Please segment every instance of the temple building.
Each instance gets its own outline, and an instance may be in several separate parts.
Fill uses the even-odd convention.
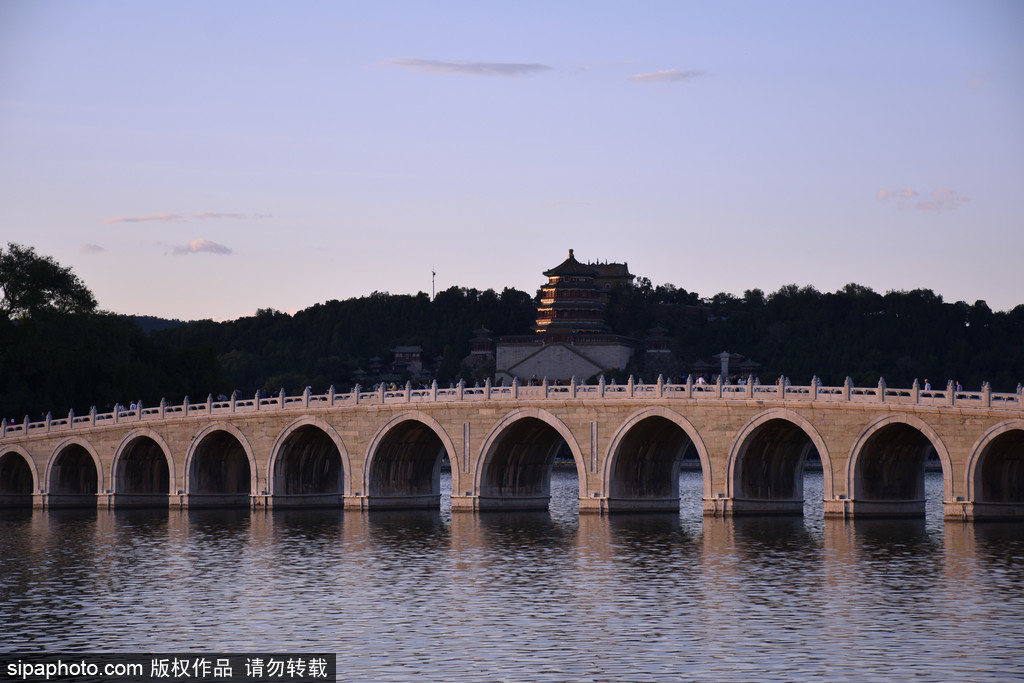
[[[610,334],[605,318],[608,292],[618,286],[630,286],[634,277],[625,263],[582,263],[575,258],[573,250],[569,250],[568,258],[557,266],[544,272],[549,281],[541,287],[541,296],[533,335],[502,337],[496,347],[495,380],[508,382],[517,377],[522,384],[532,380],[567,381],[575,377],[579,382],[605,371],[625,368],[632,357],[636,344],[634,340]]]

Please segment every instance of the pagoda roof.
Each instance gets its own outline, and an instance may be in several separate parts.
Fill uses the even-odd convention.
[[[594,277],[597,273],[593,266],[580,263],[574,256],[573,250],[570,249],[567,259],[557,266],[543,273],[546,277],[565,277],[573,275],[578,275]]]

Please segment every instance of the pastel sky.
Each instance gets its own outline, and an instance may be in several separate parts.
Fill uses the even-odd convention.
[[[1013,0],[814,2],[252,2],[5,0],[0,3],[0,241],[27,244],[75,269],[105,310],[187,319],[232,319],[267,307],[292,312],[320,302],[383,291],[408,294],[451,286],[535,291],[572,247],[580,261],[627,261],[633,273],[705,295],[795,284],[833,291],[852,281],[879,290],[930,288],[949,301],[982,299],[1002,311],[1024,302],[1024,3]]]

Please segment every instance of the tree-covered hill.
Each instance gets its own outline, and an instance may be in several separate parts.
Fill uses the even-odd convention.
[[[70,270],[21,246],[0,256],[0,417],[60,415],[140,400],[145,405],[218,394],[313,390],[348,389],[378,362],[387,369],[396,346],[419,346],[440,385],[459,380],[475,329],[485,326],[494,336],[531,333],[537,305],[531,295],[508,287],[500,292],[452,287],[435,296],[375,293],[342,301],[332,300],[290,315],[264,308],[253,316],[226,322],[140,320],[97,312],[92,295]],[[994,312],[982,301],[948,303],[928,289],[880,294],[854,283],[830,294],[790,284],[769,295],[755,288],[738,297],[724,292],[707,299],[672,285],[655,286],[639,277],[635,286],[613,292],[606,315],[612,332],[642,341],[655,326],[666,329],[678,370],[671,375],[684,377],[690,364],[724,350],[743,355],[761,364],[760,380],[769,383],[782,374],[801,385],[816,375],[826,384],[840,385],[848,375],[860,386],[872,386],[883,376],[890,386],[910,386],[915,378],[938,387],[953,379],[976,391],[985,380],[997,391],[1015,391],[1024,376],[1024,304],[1006,312]],[[655,378],[640,351],[622,376],[634,373],[650,381]]]

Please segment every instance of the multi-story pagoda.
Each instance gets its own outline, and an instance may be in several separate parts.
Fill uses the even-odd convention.
[[[550,339],[578,333],[604,333],[607,329],[604,319],[605,304],[595,283],[597,270],[589,264],[585,265],[576,260],[571,248],[567,259],[557,266],[543,273],[548,279],[548,283],[542,286],[541,302],[538,309],[535,332],[543,334]]]
[[[503,336],[496,348],[496,377],[504,382],[517,378],[521,381],[546,378],[552,381],[583,380],[607,370],[624,368],[632,356],[635,345],[634,340],[610,334],[605,319],[607,292],[617,286],[629,286],[633,278],[625,263],[583,264],[575,258],[573,250],[569,250],[568,258],[556,267],[544,272],[549,281],[543,286],[533,336]]]

